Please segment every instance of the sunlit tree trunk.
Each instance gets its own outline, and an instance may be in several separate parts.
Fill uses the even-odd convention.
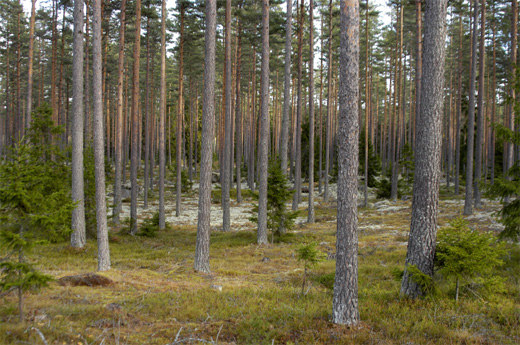
[[[428,276],[432,276],[436,240],[439,187],[441,175],[440,166],[442,139],[443,96],[446,28],[447,0],[425,0],[425,6],[423,68],[420,113],[417,117],[417,129],[415,159],[415,170],[413,190],[411,228],[409,237],[405,271],[401,286],[401,294],[414,298],[425,294],[421,287],[411,276],[408,269],[412,265]]]
[[[358,298],[358,262],[357,258],[358,240],[357,232],[358,224],[357,209],[358,163],[359,115],[358,117],[359,87],[359,2],[355,0],[340,0],[340,7],[341,22],[340,27],[340,76],[339,97],[340,105],[338,135],[343,139],[339,141],[338,149],[339,153],[338,162],[338,192],[336,262],[336,270],[333,294],[332,317],[332,323],[347,325],[356,325],[359,321]]]
[[[71,164],[72,176],[72,187],[71,191],[72,201],[77,204],[72,213],[72,228],[71,245],[77,248],[81,248],[85,246],[86,242],[84,197],[83,154],[83,125],[84,127],[83,78],[84,48],[83,36],[84,24],[84,5],[82,0],[74,0],[74,18],[72,76],[73,88],[72,111],[72,160]]]
[[[215,47],[216,25],[216,0],[206,0],[206,10],[205,47],[204,80],[203,106],[202,121],[201,148],[200,177],[197,236],[194,266],[195,270],[203,272],[210,272],[209,259],[210,225],[211,195],[211,182],[214,130],[215,130],[214,102],[215,70]]]
[[[267,183],[269,124],[269,0],[262,0],[262,49],[261,72],[261,88],[260,86],[261,97],[259,146],[259,190],[258,213],[258,219],[257,240],[258,244],[267,244]]]

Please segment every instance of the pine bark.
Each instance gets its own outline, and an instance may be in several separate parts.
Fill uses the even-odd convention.
[[[472,39],[472,45],[470,79],[468,111],[467,145],[466,174],[465,202],[464,207],[464,215],[469,215],[473,213],[473,173],[474,151],[474,135],[475,101],[475,86],[476,66],[477,44],[477,38],[478,4],[478,0],[474,0],[474,5]]]
[[[84,196],[83,157],[83,137],[84,133],[83,128],[84,124],[83,79],[84,47],[83,37],[84,23],[84,6],[82,0],[74,0],[74,7],[73,55],[72,77],[73,87],[72,112],[72,160],[71,164],[72,176],[72,184],[71,193],[72,199],[77,205],[72,212],[72,228],[71,245],[76,248],[83,248],[86,243]]]
[[[110,258],[108,238],[108,232],[106,208],[104,147],[104,143],[102,91],[102,55],[101,32],[101,4],[102,0],[95,0],[94,4],[93,23],[93,100],[94,140],[95,182],[96,215],[97,229],[98,261],[98,271],[105,271],[110,269]]]
[[[118,75],[117,98],[117,108],[115,132],[115,172],[114,195],[113,220],[115,224],[119,224],[122,205],[122,172],[123,150],[123,88],[125,68],[124,63],[125,36],[126,14],[126,0],[122,0],[121,4],[120,17],[119,43],[118,64]]]
[[[307,223],[314,223],[315,219],[314,204],[314,131],[315,124],[314,103],[314,37],[313,33],[314,29],[313,23],[314,9],[314,0],[310,0],[309,9],[309,168],[308,166],[309,183],[308,212]]]
[[[230,193],[231,171],[231,155],[232,135],[231,131],[232,121],[231,110],[232,112],[232,74],[231,51],[231,0],[226,0],[225,17],[225,102],[224,133],[224,138],[223,159],[221,163],[224,166],[221,168],[222,174],[221,180],[222,190],[222,199],[223,219],[222,230],[226,232],[230,230]]]
[[[343,139],[339,141],[338,174],[338,195],[336,259],[336,269],[333,296],[332,317],[333,323],[353,326],[359,323],[358,298],[358,266],[357,257],[358,243],[357,230],[358,224],[357,209],[358,161],[359,149],[358,145],[359,133],[359,118],[358,113],[359,91],[359,2],[355,0],[340,0],[340,77],[339,96],[340,106],[338,135]]]
[[[166,0],[162,0],[161,31],[161,65],[160,88],[160,103],[159,126],[159,229],[165,229],[165,206],[164,195],[165,173],[165,127],[166,105],[166,37],[166,23],[167,17]]]
[[[215,66],[215,47],[216,25],[216,0],[206,0],[206,14],[204,78],[203,106],[202,119],[201,148],[200,175],[199,181],[200,185],[199,190],[198,219],[196,247],[194,266],[195,270],[208,273],[210,272],[209,257],[210,231],[211,191],[213,144],[215,125],[214,106]]]
[[[176,135],[176,217],[180,216],[181,208],[182,181],[181,177],[182,167],[182,125],[184,114],[183,84],[184,62],[184,24],[185,2],[179,3],[180,9],[180,36],[179,43],[180,41],[179,52],[179,97]]]
[[[287,6],[286,15],[286,26],[285,49],[284,83],[284,99],[282,121],[280,151],[281,163],[281,167],[284,174],[287,174],[288,148],[289,138],[289,126],[290,118],[289,118],[291,107],[290,99],[291,99],[290,91],[291,85],[291,51],[292,29],[292,0],[285,1]]]
[[[262,50],[261,73],[261,88],[260,86],[261,96],[259,150],[259,196],[257,240],[258,244],[267,244],[267,183],[269,124],[269,0],[262,0]]]
[[[326,126],[325,155],[324,188],[324,194],[323,198],[325,202],[328,202],[329,194],[329,181],[330,159],[331,124],[332,108],[332,65],[332,0],[329,0],[329,15],[328,19],[329,23],[328,54],[328,80],[327,103],[327,113]]]
[[[481,0],[481,21],[480,32],[479,55],[479,83],[477,105],[477,130],[475,156],[475,170],[474,193],[474,203],[475,208],[481,208],[481,192],[480,187],[482,172],[482,165],[484,134],[485,129],[484,124],[485,109],[484,108],[484,98],[485,86],[484,82],[485,72],[485,36],[486,14],[486,4],[485,0]]]
[[[302,159],[301,144],[301,135],[303,99],[302,82],[302,78],[303,60],[302,62],[303,37],[304,7],[303,0],[300,0],[299,22],[298,35],[298,57],[297,74],[298,78],[297,93],[297,102],[296,125],[295,169],[295,179],[294,186],[295,190],[293,198],[292,209],[294,211],[298,210],[298,206],[301,199],[301,163]]]
[[[417,117],[417,127],[415,161],[415,171],[413,191],[411,226],[406,259],[406,268],[413,265],[426,275],[432,276],[436,240],[439,187],[441,175],[440,166],[442,139],[443,96],[446,28],[447,0],[425,0],[425,7],[423,67],[420,113]],[[405,268],[400,294],[414,298],[424,294],[424,292]]]
[[[242,47],[241,40],[242,39],[241,32],[242,26],[240,20],[239,20],[237,36],[237,47],[236,70],[236,85],[235,118],[236,140],[236,150],[235,152],[236,156],[235,160],[236,168],[236,180],[237,202],[239,205],[242,201],[241,188],[241,183],[242,179],[241,175],[242,157],[242,124],[241,101],[241,56],[241,51]],[[242,3],[240,3],[239,8],[242,8]]]
[[[130,209],[131,226],[130,233],[134,235],[137,233],[137,196],[139,187],[137,183],[137,173],[139,161],[139,77],[140,55],[141,27],[141,0],[136,0],[135,27],[135,37],[133,57],[134,61],[133,68],[132,103],[131,134],[131,167],[130,171],[131,187],[131,211]]]
[[[33,81],[33,66],[34,44],[34,40],[35,20],[36,12],[35,10],[36,0],[32,0],[31,14],[30,23],[29,40],[28,63],[28,73],[27,92],[26,115],[26,128],[29,128],[31,124],[32,101]]]

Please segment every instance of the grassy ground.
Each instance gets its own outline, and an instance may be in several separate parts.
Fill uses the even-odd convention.
[[[330,321],[335,261],[335,206],[322,204],[316,208],[316,224],[299,226],[277,243],[266,246],[257,246],[254,225],[247,231],[226,233],[213,232],[211,236],[211,275],[197,273],[192,270],[196,235],[196,225],[170,226],[166,231],[159,231],[156,238],[131,237],[112,228],[111,241],[112,270],[102,274],[116,282],[108,287],[63,287],[54,282],[39,292],[25,294],[26,315],[23,323],[17,322],[17,301],[14,293],[0,298],[0,344],[44,344],[34,327],[41,331],[49,344],[169,344],[176,339],[182,343],[261,344],[514,344],[520,343],[520,253],[515,248],[500,273],[507,278],[507,292],[492,294],[483,298],[475,294],[464,293],[457,304],[454,300],[452,283],[440,281],[439,294],[415,301],[399,298],[399,284],[393,273],[404,265],[410,214],[410,202],[399,201],[391,211],[376,208],[360,209],[359,278],[359,302],[362,324],[356,329],[335,326]],[[83,251],[74,251],[65,243],[36,247],[29,256],[44,272],[56,277],[94,271],[96,267],[96,244],[91,239]],[[298,245],[315,240],[328,258],[313,269],[306,295],[300,295],[303,268],[294,255]],[[462,205],[458,200],[441,201],[440,226],[461,213]],[[486,230],[493,226],[489,217],[475,217],[469,219],[473,226]],[[496,210],[496,204],[487,204],[486,212]]]

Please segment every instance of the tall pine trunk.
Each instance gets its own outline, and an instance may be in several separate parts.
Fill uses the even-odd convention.
[[[224,129],[224,147],[222,165],[221,169],[222,173],[221,180],[222,189],[223,231],[230,231],[230,195],[231,173],[231,157],[232,135],[231,131],[232,123],[232,112],[232,73],[231,50],[231,0],[226,0],[225,19],[225,106]]]
[[[332,323],[355,326],[359,321],[358,298],[358,262],[357,258],[358,240],[357,234],[358,222],[357,212],[358,162],[359,117],[358,113],[359,91],[359,2],[355,0],[340,0],[341,21],[340,28],[340,77],[339,96],[340,106],[338,135],[343,139],[339,141],[338,151],[338,192],[336,260],[336,270],[333,294]]]
[[[309,179],[308,214],[307,223],[314,223],[315,218],[314,209],[314,127],[315,125],[314,112],[314,53],[313,18],[314,0],[310,0],[309,11],[309,165],[308,169]]]
[[[102,93],[102,55],[101,32],[101,4],[102,0],[95,0],[94,4],[93,19],[93,97],[94,104],[93,121],[95,173],[95,188],[97,234],[98,256],[98,271],[105,271],[110,269],[110,258],[108,238],[108,232],[106,208],[105,176],[103,114]]]
[[[77,205],[72,212],[72,227],[71,246],[78,248],[83,248],[86,243],[84,195],[83,156],[83,149],[84,133],[83,128],[84,124],[83,79],[84,47],[83,37],[84,23],[84,6],[82,0],[76,0],[74,3],[74,20],[73,43],[73,55],[72,78],[73,88],[72,111],[72,160],[71,164],[72,168],[72,186],[71,193],[72,199]]]
[[[161,31],[161,64],[160,87],[160,103],[159,126],[159,229],[165,229],[165,215],[164,194],[165,172],[165,127],[166,105],[166,43],[165,39],[166,31],[166,19],[167,15],[166,6],[166,0],[162,0]]]
[[[425,6],[423,68],[420,112],[417,117],[417,127],[416,144],[411,226],[406,259],[406,265],[401,287],[401,294],[414,298],[424,294],[423,288],[413,278],[408,268],[413,265],[423,273],[431,277],[433,273],[433,262],[436,242],[439,187],[441,175],[440,166],[442,139],[443,96],[446,26],[447,0],[425,0]]]
[[[475,84],[476,66],[477,44],[477,31],[478,9],[478,0],[474,0],[474,5],[472,39],[471,64],[470,77],[468,112],[467,145],[466,174],[465,202],[464,207],[464,215],[469,215],[473,213],[473,172],[474,150],[474,134],[475,100]]]
[[[260,88],[261,96],[260,121],[259,142],[259,178],[258,176],[259,184],[258,219],[257,240],[258,244],[267,244],[267,186],[268,154],[269,126],[269,0],[262,0],[262,49],[261,72],[261,84]]]
[[[212,161],[213,153],[213,144],[215,125],[214,105],[215,83],[215,47],[216,25],[216,0],[206,0],[206,14],[204,76],[203,109],[202,118],[201,151],[199,190],[198,219],[196,246],[194,265],[194,269],[206,273],[210,271],[209,258],[210,230],[211,194]]]
[[[122,0],[121,5],[120,19],[119,42],[118,65],[117,107],[115,133],[115,172],[114,195],[113,221],[119,225],[122,202],[122,172],[123,150],[123,88],[125,68],[124,63],[125,34],[126,4],[126,0]]]
[[[133,57],[134,61],[133,68],[132,103],[131,130],[131,161],[130,176],[131,182],[131,210],[130,208],[131,226],[130,233],[134,235],[137,233],[137,197],[138,191],[137,176],[139,161],[139,91],[140,87],[139,82],[140,53],[141,29],[141,0],[136,0],[135,27],[135,37]]]

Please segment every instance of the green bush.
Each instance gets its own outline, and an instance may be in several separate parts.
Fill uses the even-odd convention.
[[[61,127],[54,127],[51,118],[52,111],[47,104],[33,111],[33,121],[27,137],[10,149],[6,159],[0,162],[0,245],[6,249],[6,255],[0,265],[0,290],[18,289],[19,293],[19,308],[20,320],[23,320],[23,305],[22,292],[45,286],[52,278],[40,272],[24,259],[25,252],[36,244],[48,241],[54,242],[64,238],[70,234],[71,213],[74,206],[70,196],[70,170],[64,153],[54,142],[53,137],[57,137],[61,132]]]
[[[278,158],[270,162],[268,170],[267,212],[267,228],[271,231],[273,235],[278,237],[294,226],[294,221],[298,213],[290,211],[286,208],[286,203],[292,200],[292,193],[289,186],[287,177],[283,174],[280,161]],[[257,223],[258,221],[258,205],[255,205],[252,210],[250,220]],[[258,199],[257,195],[254,199]]]
[[[463,219],[460,218],[455,220],[447,227],[442,228],[438,233],[435,257],[435,266],[440,274],[450,280],[455,280],[456,287],[455,298],[458,299],[459,291],[463,289],[474,291],[482,288],[489,291],[491,289],[496,292],[503,288],[503,282],[501,278],[496,275],[496,269],[504,264],[503,257],[506,253],[503,241],[499,242],[495,236],[489,233],[482,233],[475,230],[471,230]]]
[[[298,261],[304,262],[304,271],[303,275],[302,284],[301,294],[304,295],[304,291],[306,283],[308,271],[311,268],[316,266],[319,262],[323,261],[325,256],[317,247],[317,242],[311,242],[309,243],[300,245],[296,250],[297,257]]]
[[[156,237],[157,235],[156,233],[159,229],[159,212],[155,212],[153,216],[150,218],[145,219],[139,228],[139,232],[137,234],[138,236],[149,237]]]

